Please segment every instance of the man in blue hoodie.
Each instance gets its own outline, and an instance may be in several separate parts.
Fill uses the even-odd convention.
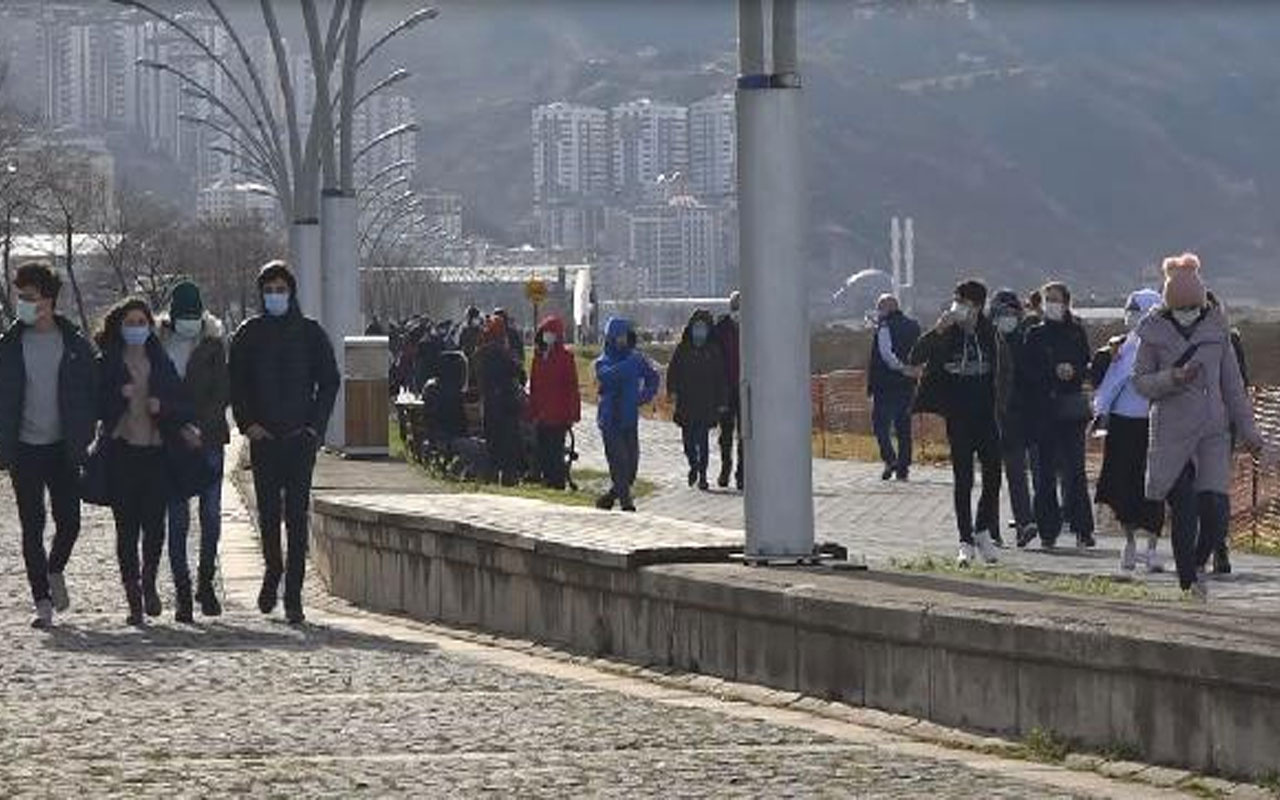
[[[648,359],[635,349],[635,336],[629,321],[616,317],[607,323],[603,354],[594,363],[599,392],[598,421],[609,465],[612,488],[597,500],[597,508],[610,511],[617,501],[623,511],[635,511],[631,490],[637,476],[639,460],[639,408],[653,400],[659,390],[660,378]]]

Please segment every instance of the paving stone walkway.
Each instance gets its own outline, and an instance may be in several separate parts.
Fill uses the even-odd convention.
[[[50,633],[32,630],[16,520],[6,484],[0,522],[0,798],[246,796],[262,797],[445,796],[766,797],[832,796],[938,798],[1161,797],[1182,795],[1078,772],[946,748],[873,728],[681,690],[457,636],[447,630],[358,612],[328,598],[314,582],[307,590],[310,624],[294,629],[251,608],[261,568],[246,513],[229,485],[223,565],[228,613],[187,627],[172,622],[168,576],[163,577],[166,613],[143,631],[125,627],[109,515],[92,509],[67,574],[74,606]]]
[[[909,484],[881,480],[879,464],[817,459],[813,463],[816,541],[843,544],[852,556],[864,557],[872,568],[889,566],[891,561],[911,561],[927,554],[953,560],[958,546],[952,507],[952,482],[949,468],[916,466]],[[669,422],[642,419],[640,475],[657,486],[654,494],[640,502],[640,512],[741,530],[744,526],[742,496],[738,491],[717,489],[713,483],[719,468],[719,454],[713,431],[711,466],[712,490],[704,493],[687,487],[687,463],[684,457],[678,428]],[[1011,547],[1001,551],[1002,563],[1015,569],[1036,572],[1120,577],[1118,566],[1123,538],[1103,525],[1098,548],[1083,550],[1061,546],[1053,551],[1043,551],[1035,544],[1023,551]],[[1211,603],[1280,612],[1280,559],[1234,554],[1234,574],[1212,580]],[[594,424],[595,408],[584,408],[584,422],[575,428],[581,468],[607,470],[599,434]],[[1169,542],[1160,543],[1170,571],[1159,575],[1134,574],[1132,578],[1164,593],[1177,592]],[[1006,493],[1002,491],[1003,519],[1011,518]],[[1059,545],[1075,544],[1064,531]]]

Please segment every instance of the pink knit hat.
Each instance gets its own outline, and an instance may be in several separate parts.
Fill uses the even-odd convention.
[[[1206,288],[1200,276],[1200,259],[1193,253],[1188,252],[1181,255],[1165,258],[1162,265],[1165,281],[1163,289],[1163,297],[1166,307],[1173,309],[1182,308],[1201,307],[1206,304]]]

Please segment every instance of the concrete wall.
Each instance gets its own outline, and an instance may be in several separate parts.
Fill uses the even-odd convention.
[[[807,574],[798,586],[796,574],[724,564],[685,564],[626,568],[615,557],[596,558],[590,549],[543,548],[528,539],[448,521],[388,514],[321,499],[314,514],[312,558],[333,593],[365,607],[556,644],[577,651],[672,667],[925,718],[948,725],[1018,737],[1039,728],[1092,748],[1135,748],[1146,761],[1255,779],[1280,770],[1280,660],[1274,647],[1253,649],[1160,636],[1124,636],[1093,625],[935,607],[902,599],[906,595],[884,585],[851,598],[848,577]]]

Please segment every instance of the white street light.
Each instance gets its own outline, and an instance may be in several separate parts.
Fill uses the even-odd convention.
[[[356,63],[357,69],[362,66],[375,52],[395,36],[416,26],[421,22],[435,19],[439,14],[438,9],[431,7],[425,7],[415,12],[394,26],[372,43],[369,47],[359,58]]]
[[[392,138],[409,133],[415,133],[420,130],[419,125],[415,122],[409,122],[396,126],[378,135],[365,145],[354,156],[352,163],[358,163],[362,157],[366,155],[377,146]]]
[[[412,76],[408,70],[399,67],[387,76],[376,83],[355,100],[353,106],[353,110],[358,108],[365,102],[374,95],[379,92],[397,84]]]
[[[401,176],[377,189],[370,194],[361,202],[359,207],[361,212],[366,210],[388,191],[398,186],[408,185],[410,178],[406,174]]]

